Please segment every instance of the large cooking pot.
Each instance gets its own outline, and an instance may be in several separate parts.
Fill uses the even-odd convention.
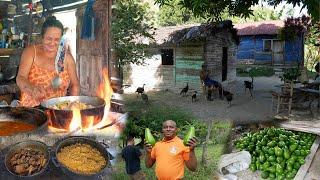
[[[79,101],[83,103],[89,104],[93,106],[93,108],[88,108],[80,110],[82,125],[85,125],[85,119],[89,116],[94,116],[94,121],[93,123],[94,125],[100,122],[103,117],[104,113],[105,101],[102,99],[98,97],[82,96],[66,96],[64,97],[52,98],[41,103],[41,106],[45,108],[49,119],[51,120],[52,126],[63,129],[69,126],[70,123],[73,115],[73,111],[71,110],[61,110],[53,108],[53,106],[59,103],[67,101],[72,102]]]
[[[44,112],[40,110],[34,108],[20,107],[14,107],[7,106],[3,107],[0,107],[0,122],[7,121],[18,121],[31,124],[36,126],[37,128],[31,131],[18,133],[16,134],[26,134],[35,133],[43,131],[46,131],[47,125],[47,118]]]
[[[44,142],[30,140],[29,141],[25,141],[17,143],[11,146],[8,152],[6,153],[5,158],[5,165],[7,170],[13,175],[19,177],[24,177],[33,178],[41,174],[47,169],[50,159],[50,153],[49,149],[46,144],[42,143]],[[11,165],[10,161],[14,154],[24,148],[30,148],[36,150],[37,150],[43,153],[46,160],[45,164],[41,170],[31,175],[24,176],[15,173],[13,168]]]
[[[2,70],[0,73],[0,81],[10,81],[16,78],[16,76],[18,72],[18,66],[10,66],[12,67],[8,67],[3,69]]]
[[[56,145],[54,157],[52,159],[55,166],[61,169],[67,175],[73,179],[99,179],[100,176],[103,176],[111,173],[111,168],[110,160],[114,159],[113,158],[111,154],[107,151],[108,145],[104,144],[105,143],[100,143],[94,140],[81,136],[74,136],[72,137],[68,137],[65,139],[61,140]],[[57,155],[61,150],[63,148],[77,143],[88,144],[97,149],[105,159],[107,163],[105,167],[104,167],[98,172],[94,174],[80,174],[79,172],[75,172],[62,164],[57,158]]]

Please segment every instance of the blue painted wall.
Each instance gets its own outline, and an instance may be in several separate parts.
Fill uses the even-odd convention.
[[[277,35],[259,35],[255,36],[241,36],[240,39],[240,43],[238,47],[237,55],[237,59],[238,61],[250,59],[253,59],[258,62],[270,62],[270,64],[272,60],[272,56],[271,52],[263,52],[263,39],[277,39]],[[290,63],[303,60],[303,51],[302,38],[297,38],[294,42],[290,42],[286,41],[284,47],[284,59],[285,63]]]

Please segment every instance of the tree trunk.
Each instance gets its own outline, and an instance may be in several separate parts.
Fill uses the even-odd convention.
[[[206,139],[203,145],[202,154],[202,160],[201,162],[203,166],[206,166],[208,164],[207,159],[207,145],[210,139],[212,129],[213,123],[213,121],[209,121],[208,124],[209,122],[209,126],[207,132]]]

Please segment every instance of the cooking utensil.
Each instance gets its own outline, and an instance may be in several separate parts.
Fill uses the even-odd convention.
[[[36,133],[41,131],[45,131],[47,127],[47,118],[44,112],[40,110],[34,108],[18,107],[14,107],[7,106],[3,107],[0,107],[0,121],[20,121],[22,122],[31,124],[36,126],[37,128],[31,131],[18,133],[16,134],[27,134]]]
[[[86,137],[80,137],[75,136],[73,137],[68,137],[64,139],[57,143],[57,145],[55,149],[55,153],[53,159],[52,157],[53,162],[56,167],[60,167],[65,174],[75,179],[80,179],[86,177],[92,179],[93,179],[97,178],[103,174],[107,173],[111,173],[110,166],[110,160],[114,158],[112,156],[106,149],[110,147],[106,144],[97,142],[97,141],[90,139]],[[72,171],[72,170],[65,166],[57,159],[57,155],[61,150],[63,148],[77,143],[88,144],[97,149],[105,159],[107,163],[105,167],[101,169],[98,173],[94,174],[80,174],[77,172]]]
[[[72,102],[78,101],[79,102],[89,104],[93,106],[93,108],[88,108],[80,110],[81,118],[83,124],[86,124],[85,120],[90,116],[94,116],[94,125],[100,122],[103,117],[104,113],[105,101],[102,99],[98,97],[82,96],[66,96],[64,97],[52,98],[41,103],[41,106],[45,108],[47,112],[48,118],[50,118],[52,125],[52,126],[63,129],[69,126],[70,123],[73,115],[73,111],[71,110],[63,110],[53,109],[54,105],[67,101]]]
[[[14,144],[9,150],[7,154],[5,156],[5,164],[6,168],[9,172],[15,176],[20,177],[34,177],[39,175],[43,173],[46,169],[49,163],[50,159],[50,152],[48,146],[42,142],[38,141],[28,140],[30,141],[25,141]],[[40,171],[28,176],[23,176],[15,173],[10,163],[10,159],[12,158],[14,154],[22,148],[30,148],[41,151],[44,155],[46,160],[46,162],[44,166]]]
[[[55,70],[57,74],[56,75],[53,79],[51,85],[52,83],[52,87],[55,89],[59,88],[62,83],[62,81],[60,77],[59,78],[59,73],[63,71],[64,69],[64,63],[65,53],[66,47],[65,49],[66,37],[64,36],[62,36],[60,42],[56,56],[55,61]]]

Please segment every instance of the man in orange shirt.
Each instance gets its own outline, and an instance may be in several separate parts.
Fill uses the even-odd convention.
[[[157,142],[153,148],[150,144],[146,144],[146,156],[145,163],[147,168],[151,168],[155,162],[157,167],[155,168],[156,174],[158,180],[174,180],[183,179],[184,175],[184,163],[190,171],[195,171],[197,167],[197,161],[194,150],[197,144],[197,139],[193,138],[189,141],[187,145],[188,147],[184,146],[183,142],[180,138],[176,136],[177,134],[177,130],[176,123],[172,120],[168,120],[163,123],[162,128],[163,133],[164,137],[162,141]]]

